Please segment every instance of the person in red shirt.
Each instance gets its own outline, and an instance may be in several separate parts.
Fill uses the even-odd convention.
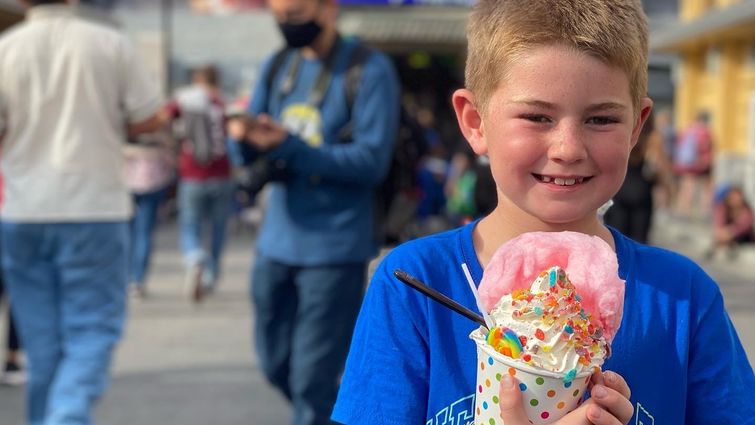
[[[224,107],[218,86],[218,74],[214,66],[195,68],[191,75],[191,84],[178,90],[168,106],[169,112],[176,121],[180,140],[178,198],[178,208],[180,231],[180,243],[187,268],[187,287],[195,301],[199,301],[202,296],[215,288],[220,274],[220,259],[225,241],[226,225],[231,209],[234,186],[231,177],[231,167],[226,149],[226,141]],[[205,248],[202,238],[202,227],[205,222],[210,223],[209,247]]]

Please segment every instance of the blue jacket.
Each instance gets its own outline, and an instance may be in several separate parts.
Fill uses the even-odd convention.
[[[278,147],[268,154],[271,160],[284,167],[287,179],[272,183],[261,231],[257,243],[258,253],[285,264],[303,266],[352,263],[366,261],[376,254],[378,246],[374,233],[373,202],[374,189],[387,173],[398,129],[399,115],[399,85],[397,76],[390,60],[379,52],[372,52],[365,62],[352,110],[348,110],[344,86],[344,78],[350,52],[356,41],[342,41],[338,46],[333,67],[333,76],[320,108],[313,108],[307,100],[323,65],[321,60],[302,58],[292,92],[279,96],[278,87],[286,75],[294,55],[289,55],[275,76],[270,94],[265,79],[273,58],[264,65],[249,106],[249,113],[256,114],[266,112],[289,129],[290,136]],[[353,127],[352,140],[346,144],[339,135],[351,118]],[[242,152],[247,162],[259,154],[244,144]]]

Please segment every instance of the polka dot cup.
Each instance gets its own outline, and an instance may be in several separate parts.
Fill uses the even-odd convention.
[[[518,382],[527,414],[532,423],[538,425],[551,424],[581,404],[591,373],[586,371],[580,374],[569,384],[564,383],[562,374],[536,369],[525,364],[517,363],[512,359],[497,352],[485,342],[485,331],[481,328],[469,335],[476,342],[478,355],[477,366],[477,379],[475,405],[475,425],[505,425],[500,417],[499,398],[500,380],[507,374],[512,375]]]

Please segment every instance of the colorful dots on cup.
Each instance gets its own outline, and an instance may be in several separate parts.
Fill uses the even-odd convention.
[[[537,379],[536,377],[535,383],[539,385],[543,385],[545,381],[544,380],[542,377],[538,377]]]
[[[547,392],[547,396],[550,398],[551,398],[555,397],[556,393],[554,390],[550,390]]]
[[[487,410],[488,408],[488,403],[485,401],[483,401],[482,405],[484,410]]]
[[[483,388],[482,385],[479,385],[478,389],[481,394],[483,392]]]
[[[476,409],[476,412],[478,416],[481,414],[481,411],[479,407]]]
[[[536,399],[531,399],[530,401],[530,405],[534,407],[538,405],[539,403],[540,402]]]
[[[548,419],[549,415],[550,416],[549,412],[545,411],[543,412],[542,412],[540,416],[541,416],[542,419]]]
[[[557,404],[556,408],[557,407],[559,409],[563,409],[565,406],[565,402],[561,401]]]
[[[480,366],[481,370],[484,370],[485,368],[484,362],[483,364],[481,361]]]
[[[485,386],[489,388],[491,387],[491,383],[489,379],[486,379],[485,384]]]
[[[570,388],[572,384],[572,382],[566,382],[565,384],[564,382],[564,387],[566,388]],[[538,379],[540,379],[539,377]]]
[[[502,377],[501,373],[497,373],[496,376],[496,381],[500,382],[502,378]]]
[[[499,398],[498,396],[494,396],[493,395],[492,400],[495,404],[498,404],[499,402]]]
[[[523,383],[520,383],[519,386],[521,392],[522,390],[522,392],[527,390],[527,386]]]
[[[489,425],[495,425],[496,423],[494,419],[492,417],[489,421]]]
[[[577,389],[573,392],[573,396],[576,397],[577,397],[580,391],[581,390]]]
[[[515,369],[512,367],[511,366],[508,370],[509,375],[514,376],[516,375],[516,369]]]

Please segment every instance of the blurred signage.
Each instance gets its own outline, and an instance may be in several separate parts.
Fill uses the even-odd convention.
[[[190,9],[196,12],[203,13],[218,14],[238,12],[246,10],[258,9],[263,8],[266,0],[189,0]]]
[[[476,0],[338,0],[338,3],[343,6],[404,6],[419,5],[426,6],[424,5],[433,6],[470,6],[474,4]]]

